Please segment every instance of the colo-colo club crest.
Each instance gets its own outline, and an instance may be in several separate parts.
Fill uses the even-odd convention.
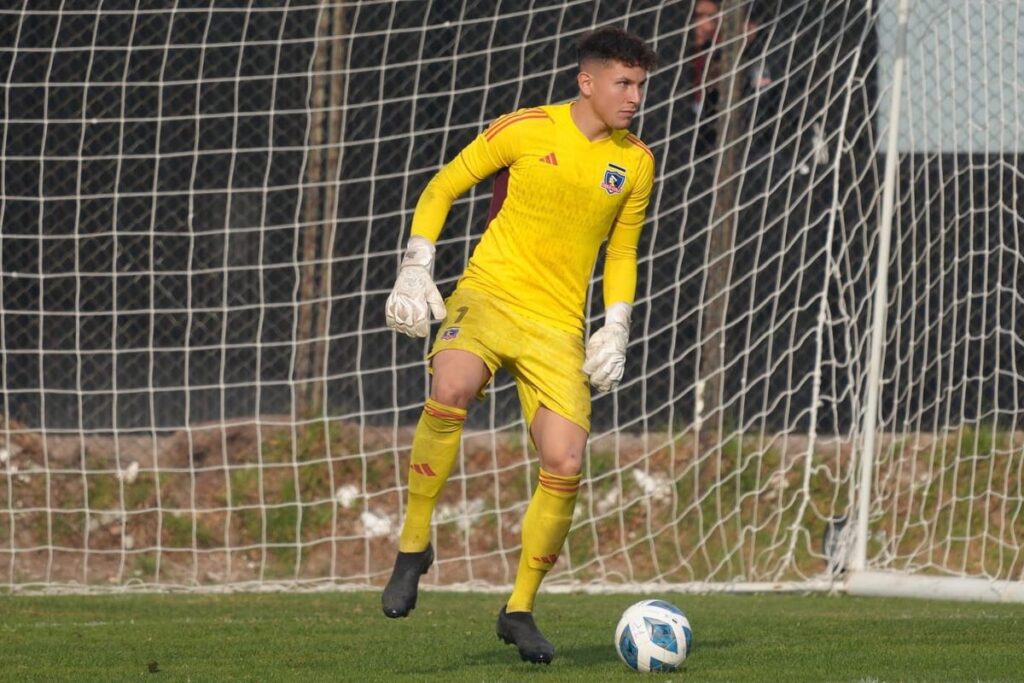
[[[607,168],[604,173],[603,181],[601,186],[610,196],[621,192],[625,182],[626,176],[626,169],[611,163],[609,163]]]

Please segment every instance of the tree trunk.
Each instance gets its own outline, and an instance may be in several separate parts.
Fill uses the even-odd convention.
[[[742,52],[745,11],[740,0],[725,0],[722,4],[723,18],[718,42],[723,45],[721,56],[721,76],[716,86],[718,97],[716,136],[718,151],[714,184],[714,202],[710,220],[710,232],[707,253],[707,279],[704,293],[699,377],[703,388],[703,410],[699,418],[701,422],[714,417],[721,423],[722,414],[728,294],[732,271],[738,177],[740,169],[740,144],[741,113],[736,106],[742,95],[742,79],[738,69]]]
[[[324,407],[327,340],[329,333],[329,304],[332,254],[337,192],[334,182],[339,175],[342,106],[344,82],[342,71],[345,48],[343,43],[344,19],[342,7],[328,0],[324,0],[317,27],[311,98],[311,115],[302,217],[298,251],[301,255],[295,370],[297,414],[305,416]]]

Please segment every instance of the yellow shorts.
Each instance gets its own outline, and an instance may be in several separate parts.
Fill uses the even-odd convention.
[[[590,432],[591,399],[587,376],[582,371],[585,353],[582,335],[556,328],[513,311],[504,303],[487,293],[464,287],[458,289],[446,300],[447,316],[440,326],[428,359],[442,351],[452,349],[470,352],[483,360],[493,376],[499,368],[506,368],[514,377],[527,426],[531,426],[538,409],[542,405]]]

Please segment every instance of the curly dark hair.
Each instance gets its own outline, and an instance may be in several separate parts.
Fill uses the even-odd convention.
[[[606,26],[587,33],[580,38],[577,47],[578,62],[581,66],[587,59],[598,59],[604,61],[616,61],[630,67],[642,67],[647,71],[653,70],[657,64],[657,56],[642,38],[617,27]]]

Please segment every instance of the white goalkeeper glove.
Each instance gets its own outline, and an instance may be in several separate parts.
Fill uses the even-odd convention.
[[[412,337],[426,337],[429,331],[430,313],[439,320],[446,316],[446,309],[443,300],[432,278],[435,247],[427,238],[413,235],[409,240],[394,287],[386,302],[386,323],[389,328]]]
[[[614,390],[623,376],[626,348],[628,341],[630,318],[632,305],[619,302],[608,307],[605,314],[605,324],[591,336],[586,346],[586,359],[582,369],[589,377],[590,383],[598,390],[604,392]]]

